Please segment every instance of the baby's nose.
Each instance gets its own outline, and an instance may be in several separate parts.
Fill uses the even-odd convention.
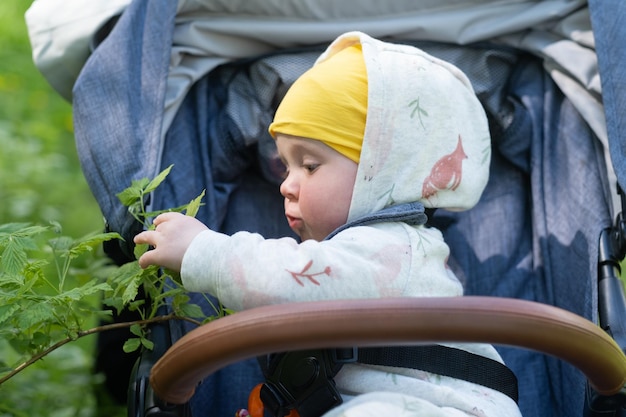
[[[280,192],[283,197],[287,199],[293,200],[297,198],[298,189],[297,180],[296,182],[292,175],[287,175],[287,176],[280,186]]]

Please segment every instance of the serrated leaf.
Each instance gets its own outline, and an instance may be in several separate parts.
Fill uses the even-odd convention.
[[[42,302],[34,303],[18,315],[18,327],[23,330],[29,329],[32,326],[46,322],[54,321],[55,317],[55,312],[49,304]]]
[[[0,308],[0,323],[2,323],[6,321],[13,316],[14,313],[20,309],[18,308],[20,308],[18,304],[14,303],[15,304],[5,305],[1,305]]]
[[[30,226],[30,223],[23,223],[13,222],[15,223],[10,223],[0,224],[0,236],[5,235],[10,235],[16,232],[16,231],[24,229]]]
[[[126,341],[123,346],[123,351],[126,353],[130,353],[136,351],[141,345],[141,339],[137,338],[133,338],[126,340]]]
[[[187,215],[192,217],[196,216],[201,206],[201,202],[205,195],[205,190],[203,190],[201,194],[190,202],[187,207],[186,214]]]
[[[141,275],[142,271],[138,263],[136,262],[128,262],[115,270],[113,274],[109,277],[112,284],[116,287],[115,292],[117,293],[121,288],[125,288],[127,283],[135,279],[137,275]]]
[[[147,194],[155,190],[165,179],[169,174],[173,166],[174,165],[171,165],[165,169],[158,174],[155,178],[151,180],[147,186],[145,187],[144,194]]]
[[[138,289],[141,282],[141,276],[135,276],[131,281],[127,283],[126,287],[123,292],[122,297],[122,303],[126,304],[135,299],[138,293]]]
[[[12,275],[18,275],[27,263],[27,255],[22,244],[20,243],[20,239],[11,239],[6,242],[4,250],[0,255],[0,266],[5,273]]]
[[[55,299],[61,300],[65,302],[75,301],[83,299],[93,294],[111,290],[112,289],[109,284],[105,283],[98,283],[98,280],[94,279],[79,287],[75,287],[56,296],[55,295]]]
[[[31,288],[45,280],[44,268],[49,264],[48,260],[44,259],[37,259],[33,260],[30,260],[26,266],[22,269],[21,274],[23,281],[22,285],[21,292],[24,293],[28,292]]]
[[[44,226],[32,226],[27,223],[11,223],[0,226],[0,242],[2,236],[25,237],[32,237],[40,234],[50,229]]]
[[[118,233],[110,232],[108,233],[101,233],[94,235],[90,235],[73,242],[70,249],[69,254],[70,258],[75,258],[80,255],[88,251],[92,251],[96,246],[100,245],[104,242],[109,241],[115,239],[119,239],[123,240],[122,236]]]
[[[9,274],[4,271],[0,271],[0,288],[5,289],[10,289],[14,291],[19,291],[23,287],[25,283],[24,278],[21,274]]]

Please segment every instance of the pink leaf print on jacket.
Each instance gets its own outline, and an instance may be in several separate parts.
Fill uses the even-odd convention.
[[[462,178],[462,161],[467,158],[462,146],[462,140],[459,134],[456,149],[451,153],[440,158],[434,165],[430,173],[424,181],[422,189],[422,198],[429,198],[434,195],[440,190],[456,190],[460,183]]]
[[[304,284],[300,278],[306,278],[312,283],[319,286],[320,282],[313,277],[325,274],[325,275],[330,276],[331,270],[330,266],[326,266],[323,271],[315,273],[307,273],[307,272],[313,264],[313,260],[310,260],[300,272],[291,271],[287,270],[291,275],[294,279],[300,286],[304,286]]]

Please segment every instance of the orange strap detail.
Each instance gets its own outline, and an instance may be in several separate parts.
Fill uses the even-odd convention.
[[[250,417],[264,417],[264,405],[261,399],[260,394],[263,384],[261,383],[255,386],[250,393],[248,400],[248,410]],[[292,409],[287,417],[299,417],[298,412],[294,409]]]

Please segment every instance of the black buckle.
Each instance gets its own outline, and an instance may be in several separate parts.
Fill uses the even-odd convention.
[[[334,349],[330,350],[332,361],[336,364],[340,364],[353,363],[357,362],[358,358],[358,347],[352,347],[350,348],[342,348]]]
[[[266,381],[261,389],[260,396],[266,410],[274,416],[281,417],[288,415],[292,409],[296,409],[300,417],[316,417],[341,404],[343,399],[337,390],[333,378],[341,367],[335,360],[337,356],[334,350],[318,349],[320,350],[297,351],[271,355],[266,375]]]

